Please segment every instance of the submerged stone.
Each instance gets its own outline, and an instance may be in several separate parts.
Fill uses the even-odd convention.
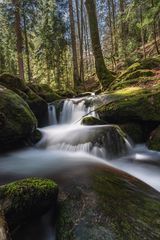
[[[0,205],[8,224],[11,231],[15,230],[18,227],[37,216],[39,216],[43,214],[51,208],[56,207],[56,204],[58,192],[58,186],[54,181],[46,179],[28,178],[30,179],[21,180],[11,183],[5,185],[0,187]]]
[[[89,166],[88,170],[82,170],[83,174],[79,171],[74,179],[73,178],[65,182],[63,189],[63,194],[60,195],[60,211],[58,216],[57,229],[57,240],[64,240],[68,239],[73,240],[90,240],[88,239],[96,240],[100,239],[107,240],[119,240],[123,239],[132,240],[134,239],[139,240],[143,239],[150,240],[160,240],[160,215],[159,211],[160,205],[160,194],[145,184],[133,177],[110,167],[93,167]],[[84,171],[86,175],[84,177]]]

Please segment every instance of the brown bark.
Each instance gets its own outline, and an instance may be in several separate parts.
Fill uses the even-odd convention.
[[[83,37],[84,39],[84,17],[83,13],[84,7],[83,9],[84,5],[84,0],[81,0],[81,7],[80,5],[81,9],[81,25],[80,40],[80,78],[83,84],[84,82],[84,68],[83,59],[84,61],[83,56],[84,44],[83,39],[84,41]]]
[[[27,59],[27,69],[28,77],[28,81],[31,82],[32,76],[31,68],[30,63],[30,54],[28,40],[27,30],[26,21],[26,17],[24,12],[23,11],[23,15],[24,29],[24,33],[25,43],[25,47]]]
[[[80,81],[79,73],[78,68],[77,52],[76,43],[76,39],[75,28],[75,24],[73,10],[73,4],[72,0],[69,0],[69,9],[70,23],[71,35],[72,47],[73,63],[73,73],[74,87],[76,88]]]
[[[102,52],[100,41],[98,26],[95,1],[91,0],[86,0],[86,2],[85,2],[87,10],[89,22],[90,30],[92,45],[93,53],[95,58],[95,62],[96,72],[99,80],[102,86],[105,85],[107,88],[111,82],[113,78],[111,74],[107,68],[106,68]]]
[[[18,61],[19,75],[22,80],[24,80],[24,70],[23,53],[23,39],[22,34],[21,21],[20,8],[21,10],[20,0],[12,0],[13,5],[14,5],[15,10],[14,14],[15,12],[15,27],[16,39],[17,51]]]
[[[146,59],[146,55],[145,42],[143,28],[142,26],[143,22],[143,15],[142,6],[140,6],[140,15],[141,29],[141,38],[143,50],[143,55],[144,59]]]
[[[156,25],[156,20],[154,16],[153,23],[153,36],[156,49],[158,56],[160,53],[160,51],[158,46],[157,39]],[[154,7],[154,0],[151,0],[152,7]]]

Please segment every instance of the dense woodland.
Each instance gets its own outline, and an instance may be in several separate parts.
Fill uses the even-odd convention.
[[[115,72],[132,63],[140,59],[160,54],[160,4],[159,0],[99,0],[95,1],[73,0],[44,0],[36,1],[32,0],[26,1],[12,0],[14,1],[2,0],[0,4],[0,73],[7,72],[18,75],[27,82],[42,83],[46,83],[52,86],[56,89],[76,88],[80,85],[85,88],[85,81],[94,77],[96,65],[98,79],[103,82],[103,70],[105,75],[110,75],[105,66],[110,70]],[[97,28],[95,33],[94,28]]]

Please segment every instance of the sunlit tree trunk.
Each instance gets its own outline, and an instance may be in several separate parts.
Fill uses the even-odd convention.
[[[73,62],[73,73],[74,87],[76,88],[78,84],[79,86],[80,80],[78,68],[77,51],[76,42],[75,25],[73,10],[73,4],[72,0],[69,0],[69,10],[70,22],[71,36],[72,46]]]
[[[95,58],[95,62],[96,72],[99,80],[102,86],[105,85],[107,88],[111,82],[113,78],[111,74],[107,68],[106,68],[102,52],[100,41],[98,26],[95,1],[91,0],[86,0],[86,2],[85,2],[87,10],[89,22],[90,30],[92,44],[93,52]]]
[[[28,77],[28,81],[31,82],[32,76],[31,68],[30,63],[30,54],[28,40],[27,30],[26,21],[26,17],[24,12],[23,11],[23,15],[24,29],[24,34],[25,42],[25,46],[27,61],[27,69]]]

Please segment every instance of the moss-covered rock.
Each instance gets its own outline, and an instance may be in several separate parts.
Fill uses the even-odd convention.
[[[121,123],[133,121],[138,121],[159,122],[160,120],[160,92],[158,89],[154,89],[146,90],[140,88],[134,87],[130,87],[132,88],[128,88],[113,92],[109,95],[113,100],[109,103],[104,104],[102,107],[97,110],[98,113],[101,119],[108,122]],[[107,97],[108,99],[108,94]]]
[[[2,86],[0,86],[0,150],[2,151],[14,145],[20,144],[23,142],[32,135],[35,130],[37,123],[36,119],[26,102],[19,96],[12,91]]]
[[[0,75],[0,84],[1,84],[16,93],[26,101],[35,115],[37,119],[40,124],[46,121],[47,117],[48,110],[48,106],[46,102],[42,97],[37,94],[31,89],[25,85],[25,84],[21,79],[16,76],[9,74],[4,74]]]
[[[68,239],[73,240],[77,240],[81,239],[86,240],[90,239],[95,240],[99,239],[108,240],[116,239],[117,240],[125,240],[123,239],[132,240],[141,240],[142,238],[148,240],[160,240],[160,214],[159,210],[160,206],[160,194],[135,178],[109,167],[89,167],[85,177],[84,172],[76,174],[77,179],[71,179],[65,182],[62,197],[60,194],[60,211],[58,216],[57,229],[57,240],[64,240]]]
[[[61,99],[60,95],[52,90],[47,84],[43,84],[39,85],[35,84],[28,84],[28,85],[33,91],[47,102],[49,103],[57,100]]]
[[[86,125],[105,125],[106,123],[106,122],[92,116],[87,116],[82,119],[81,124]]]
[[[158,127],[151,133],[148,143],[148,147],[153,150],[160,151],[160,126]]]
[[[12,75],[8,73],[4,73],[0,75],[0,84],[14,91],[16,89],[18,89],[22,91],[25,90],[25,84],[19,77]]]
[[[45,213],[48,209],[56,206],[57,197],[58,193],[58,187],[56,183],[52,180],[42,179],[32,178],[28,179],[17,181],[0,187],[0,205],[3,210],[5,217],[10,228],[10,230],[14,230],[15,228],[20,226],[27,221],[34,218],[34,217],[39,216]]]

